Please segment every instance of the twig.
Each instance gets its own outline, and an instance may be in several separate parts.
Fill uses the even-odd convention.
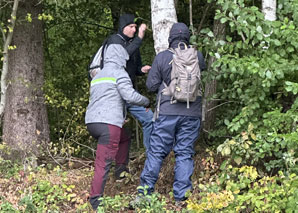
[[[189,0],[189,13],[190,25],[191,27],[192,35],[194,35],[193,21],[192,10],[192,0]]]
[[[1,78],[1,91],[0,110],[0,117],[2,117],[4,110],[4,109],[6,102],[6,90],[9,84],[7,86],[7,79],[6,79],[8,71],[9,57],[8,53],[9,51],[9,47],[11,43],[13,35],[14,27],[15,29],[16,18],[19,0],[14,0],[14,2],[10,18],[11,20],[11,28],[8,30],[6,39],[4,40],[3,41],[4,44],[3,49],[3,60]],[[4,32],[4,30],[2,29],[3,31],[1,32]]]
[[[73,118],[75,114],[74,112],[69,122],[63,137],[63,143],[65,140],[65,138],[68,131],[69,127],[73,120]]]
[[[202,18],[200,22],[200,24],[198,28],[198,32],[200,32],[202,28],[202,26],[204,22],[208,11],[211,5],[210,3],[209,3],[204,11]]]
[[[62,166],[52,155],[49,149],[48,150],[48,146],[46,146],[47,148],[47,150],[51,158],[61,167],[62,167]]]
[[[95,23],[88,22],[82,21],[80,22],[87,25],[93,25],[98,27],[103,28],[110,30],[114,30],[115,29],[106,26]],[[61,22],[55,25],[50,26],[49,28],[51,28],[58,25],[63,24],[69,23],[73,24],[73,21],[64,21],[62,22]]]
[[[242,38],[242,39],[244,43],[246,39],[245,36],[244,36],[242,31],[240,31],[240,35]],[[235,22],[236,23],[237,21],[234,16],[232,18]],[[238,24],[236,24],[236,25],[237,25]]]
[[[0,25],[0,29],[2,33],[3,41],[7,40],[6,39],[6,36],[2,27]]]
[[[224,103],[223,103],[216,106],[207,110],[207,112],[211,111],[225,104],[236,102],[237,101],[229,101]]]
[[[230,136],[220,136],[220,138],[233,138]],[[201,130],[209,134],[211,132],[203,128],[203,130]]]
[[[5,8],[8,4],[12,2],[13,1],[9,2],[8,2],[1,7],[0,8],[1,9]]]
[[[79,168],[86,167],[91,167],[90,164],[94,162],[92,161],[88,161],[80,160],[75,158],[70,157],[70,158],[66,160],[73,162],[78,162],[83,165],[82,166],[82,167]]]
[[[72,140],[72,141],[80,145],[81,146],[85,147],[89,149],[94,152],[96,151],[96,150],[86,145],[82,144],[78,142],[73,139]]]

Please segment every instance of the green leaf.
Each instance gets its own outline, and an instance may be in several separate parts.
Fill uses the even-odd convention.
[[[190,43],[192,44],[196,43],[197,37],[196,35],[192,35],[190,38]]]
[[[224,23],[228,20],[225,18],[224,18],[220,19],[221,24],[222,23]]]
[[[259,25],[256,29],[257,32],[262,33],[262,27],[260,26]]]
[[[270,79],[272,78],[272,72],[268,70],[266,73],[266,77]]]
[[[224,160],[220,167],[220,170],[225,170],[226,167],[229,162],[228,160]]]
[[[262,40],[263,39],[263,35],[261,34],[257,34],[257,38],[258,40]]]
[[[226,36],[226,40],[229,42],[233,41],[232,40],[232,37],[228,36]]]
[[[226,42],[222,40],[221,41],[220,39],[219,44],[223,46],[224,44],[225,46]]]
[[[229,146],[227,146],[223,148],[222,152],[221,152],[223,156],[229,156],[231,154],[231,150]]]
[[[212,31],[209,31],[207,35],[210,37],[214,37],[214,35]]]
[[[228,119],[225,119],[224,122],[224,124],[228,126],[230,123]]]
[[[294,48],[292,47],[288,47],[287,50],[287,52],[292,53],[290,52],[294,52]]]
[[[240,165],[242,161],[242,158],[240,156],[236,156],[234,159],[235,163],[237,163],[237,165]]]

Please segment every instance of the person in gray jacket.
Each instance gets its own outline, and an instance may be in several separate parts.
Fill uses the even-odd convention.
[[[105,51],[104,68],[99,72],[98,72],[91,82],[90,91],[90,98],[86,113],[85,120],[89,133],[98,141],[96,153],[94,176],[91,185],[91,191],[89,200],[94,210],[96,210],[100,203],[99,198],[103,196],[106,179],[111,166],[112,161],[116,160],[116,172],[121,170],[121,168],[125,168],[128,161],[128,157],[130,138],[123,128],[122,129],[125,120],[126,112],[125,103],[147,107],[150,103],[149,99],[141,95],[134,90],[131,80],[128,74],[125,70],[126,63],[129,58],[127,51],[119,44],[110,44]]]

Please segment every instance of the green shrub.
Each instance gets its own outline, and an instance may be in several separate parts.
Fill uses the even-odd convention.
[[[6,201],[4,197],[0,197],[0,211],[3,212],[17,212],[17,211],[13,206],[12,204]]]
[[[189,200],[188,203],[187,209],[193,212],[242,212],[293,212],[297,211],[296,207],[298,202],[297,196],[298,190],[298,177],[294,174],[286,176],[280,171],[279,175],[270,177],[266,176],[261,177],[256,168],[251,166],[244,166],[240,168],[235,168],[230,165],[223,169],[223,171],[218,179],[214,182],[199,188],[201,189],[199,194]]]
[[[297,172],[298,142],[297,136],[298,132],[297,124],[298,120],[298,58],[297,54],[298,46],[297,16],[298,6],[298,0],[286,0],[279,3],[276,22],[265,20],[264,15],[258,7],[251,5],[250,1],[239,0],[235,1],[226,1],[221,0],[216,1],[217,7],[215,19],[225,26],[225,37],[220,39],[209,29],[203,29],[194,41],[215,60],[210,70],[204,74],[204,79],[207,85],[211,79],[217,82],[217,93],[212,98],[216,98],[218,105],[218,118],[215,129],[217,141],[224,144],[217,150],[239,164],[262,165],[266,171],[275,173],[280,169],[290,172]]]

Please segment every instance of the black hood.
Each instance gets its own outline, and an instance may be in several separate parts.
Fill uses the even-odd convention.
[[[168,39],[169,47],[172,47],[175,42],[175,44],[181,41],[186,42],[184,43],[189,44],[189,41],[190,35],[188,27],[183,23],[179,23],[181,22],[177,23],[174,23],[170,31],[169,37]]]
[[[132,39],[128,37],[123,34],[123,28],[130,24],[135,24],[134,20],[135,18],[133,14],[122,14],[124,15],[120,16],[119,21],[118,33],[126,39],[124,40],[129,40]]]

